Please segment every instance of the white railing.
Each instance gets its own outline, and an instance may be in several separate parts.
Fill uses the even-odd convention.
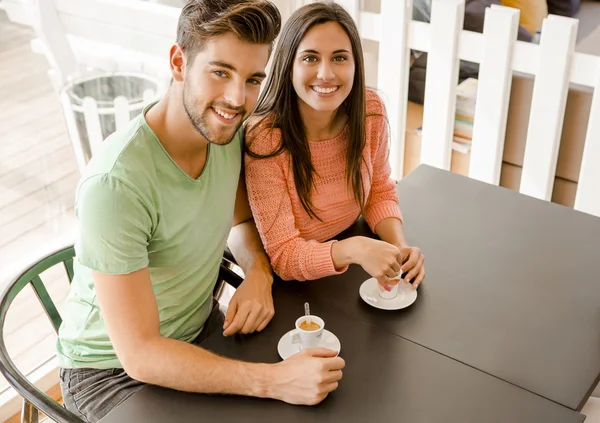
[[[600,57],[574,52],[578,20],[553,15],[544,20],[540,45],[517,41],[519,10],[494,5],[486,10],[483,34],[463,30],[464,0],[432,0],[431,23],[411,21],[412,0],[381,0],[380,14],[360,11],[360,0],[339,1],[356,17],[363,38],[379,41],[378,88],[385,94],[392,131],[392,153],[394,174],[398,179],[402,175],[407,97],[408,55],[410,49],[428,52],[428,61],[423,122],[421,162],[449,170],[452,144],[459,60],[480,63],[478,93],[475,114],[469,176],[493,184],[499,184],[510,91],[513,71],[534,75],[535,79],[520,189],[521,193],[550,201],[555,177],[557,160],[569,83],[595,88],[575,202],[577,209],[600,217],[600,101],[597,89],[600,85]]]
[[[521,193],[550,201],[554,180],[568,88],[570,83],[595,88],[575,201],[575,209],[600,216],[600,102],[596,88],[600,86],[600,57],[573,52],[578,21],[553,15],[544,20],[540,45],[517,41],[519,10],[494,5],[486,10],[483,34],[463,30],[464,0],[432,0],[431,23],[412,21],[412,0],[381,0],[379,13],[364,11],[362,5],[371,0],[338,0],[356,19],[362,38],[379,42],[377,87],[385,96],[392,136],[391,158],[394,178],[401,179],[403,172],[410,50],[426,51],[428,56],[421,154],[421,162],[445,169],[450,168],[459,60],[480,63],[480,68],[469,176],[493,184],[499,183],[513,71],[535,76],[520,189]],[[168,49],[174,39],[179,10],[173,7],[133,0],[36,0],[53,7],[63,33],[45,37],[46,48],[53,50],[52,39],[67,39],[78,62],[96,62],[100,49],[90,49],[83,39],[100,46],[117,45],[122,54],[106,49],[102,63],[113,61],[114,70],[129,70],[123,63],[144,62],[140,70],[150,72],[167,65]],[[36,10],[27,0],[5,0],[8,14],[25,19],[24,7]],[[285,20],[293,10],[311,0],[275,0]],[[57,57],[66,57],[62,64],[66,72],[73,67],[69,54],[58,51]]]

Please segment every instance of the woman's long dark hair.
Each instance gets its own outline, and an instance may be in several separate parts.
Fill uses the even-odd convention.
[[[299,111],[297,95],[292,84],[292,77],[294,59],[299,45],[304,36],[313,26],[330,22],[336,22],[345,30],[351,42],[355,66],[353,87],[349,95],[340,107],[348,115],[349,139],[346,168],[346,181],[362,211],[365,203],[365,195],[361,173],[362,153],[366,141],[366,92],[364,64],[360,35],[353,19],[341,6],[335,3],[311,3],[297,10],[289,19],[283,29],[275,51],[271,70],[253,115],[272,118],[271,129],[280,128],[283,143],[268,155],[260,155],[251,151],[251,145],[245,149],[249,156],[257,159],[273,157],[287,150],[291,157],[295,185],[303,208],[313,218],[320,219],[314,209],[311,199],[315,171],[303,122]],[[260,125],[252,125],[258,130]]]

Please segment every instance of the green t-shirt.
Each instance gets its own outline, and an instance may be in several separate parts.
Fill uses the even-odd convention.
[[[75,245],[76,257],[74,265],[75,275],[67,301],[57,344],[58,364],[64,368],[121,368],[99,308],[92,278],[92,270],[107,274],[127,274],[148,266],[159,312],[161,336],[189,342],[200,333],[212,307],[212,296],[227,238],[232,225],[235,196],[241,169],[241,130],[227,146],[210,145],[204,170],[196,181],[184,173],[170,157],[146,122],[144,115],[148,108],[125,128],[108,137],[87,167],[77,189],[76,212],[79,224],[79,235]]]

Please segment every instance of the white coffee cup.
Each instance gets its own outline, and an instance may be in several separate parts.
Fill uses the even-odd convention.
[[[393,285],[387,285],[390,289],[388,292],[378,281],[377,283],[379,296],[383,299],[387,299],[388,300],[396,298],[398,294],[400,284],[404,281],[399,277],[391,279],[392,280],[396,280],[399,282]]]
[[[300,344],[300,349],[315,348],[319,346],[322,336],[324,328],[324,321],[319,317],[310,315],[312,316],[302,316],[296,320],[295,327],[296,328],[291,335],[293,344]],[[309,320],[312,322],[317,324],[321,327],[316,330],[305,330],[300,327],[302,323]]]

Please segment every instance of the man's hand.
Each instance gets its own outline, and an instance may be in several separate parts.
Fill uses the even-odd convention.
[[[295,405],[316,405],[325,399],[329,393],[337,389],[339,382],[343,375],[342,370],[346,364],[342,358],[337,356],[337,351],[321,348],[316,349],[306,349],[281,362],[274,365],[276,371],[273,378],[273,383],[270,389],[269,396]]]
[[[272,281],[268,280],[263,271],[250,269],[246,274],[244,281],[238,288],[230,301],[224,324],[224,336],[230,336],[238,332],[244,334],[252,333],[256,331],[262,331],[270,321],[274,315],[274,310],[272,294]]]

